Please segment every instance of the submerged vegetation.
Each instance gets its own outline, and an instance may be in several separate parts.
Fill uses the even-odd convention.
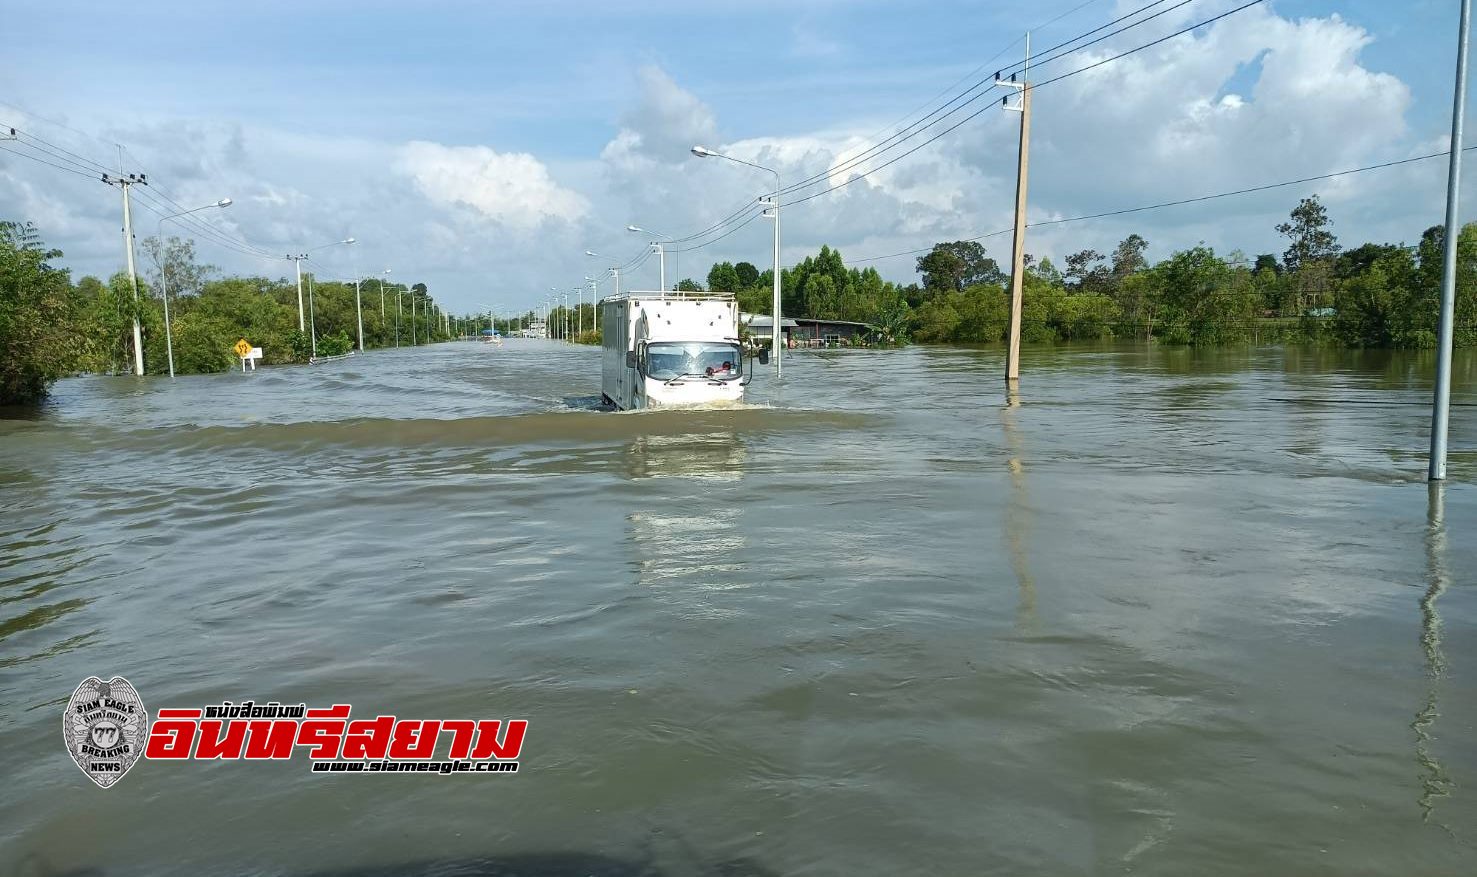
[[[1435,343],[1444,229],[1432,226],[1414,246],[1367,243],[1350,250],[1341,249],[1326,210],[1317,197],[1303,199],[1277,229],[1289,242],[1284,254],[1219,254],[1205,244],[1179,251],[1152,265],[1144,256],[1150,243],[1136,233],[1128,236],[1108,255],[1086,249],[1067,256],[1062,267],[1025,255],[1022,338],[1026,342],[1127,338],[1195,345],[1242,343],[1314,342],[1359,347],[1431,348]],[[1009,274],[977,240],[939,243],[915,261],[922,282],[904,286],[882,280],[874,269],[846,268],[839,252],[828,247],[782,273],[782,304],[786,317],[859,321],[874,325],[883,338],[932,343],[992,343],[1006,339],[1009,315]],[[1468,225],[1460,235],[1455,344],[1477,344],[1477,225]],[[772,273],[746,263],[714,265],[706,287],[735,291],[745,312],[770,313]],[[685,288],[703,288],[689,279]]]
[[[1027,342],[1122,338],[1190,345],[1297,342],[1364,347],[1422,348],[1435,345],[1444,229],[1432,226],[1415,245],[1366,243],[1352,249],[1341,249],[1326,210],[1316,196],[1302,200],[1277,229],[1288,241],[1283,254],[1220,254],[1204,244],[1177,252],[1152,265],[1145,257],[1149,242],[1130,234],[1108,255],[1087,249],[1066,256],[1063,267],[1025,255],[1022,339]],[[298,289],[294,280],[221,276],[215,267],[197,262],[192,241],[145,239],[136,296],[126,273],[74,281],[53,263],[63,254],[45,246],[33,225],[0,221],[0,404],[35,402],[58,377],[81,372],[118,373],[132,370],[132,319],[140,319],[147,373],[167,370],[162,298],[156,292],[162,275],[168,278],[175,370],[182,374],[224,371],[237,363],[232,347],[240,337],[263,349],[266,364],[304,362],[311,356],[313,340],[297,328]],[[883,279],[874,268],[846,267],[840,252],[827,246],[781,274],[782,305],[787,318],[865,322],[870,343],[990,343],[1005,340],[1009,316],[1009,275],[977,240],[938,243],[915,261],[921,281],[903,285]],[[424,284],[384,284],[377,279],[361,285],[365,347],[447,340],[443,322]],[[319,357],[347,353],[357,340],[354,284],[304,275],[304,287]],[[676,288],[732,291],[744,313],[770,313],[773,275],[748,262],[713,264],[704,284],[684,278]],[[1477,223],[1460,233],[1455,344],[1477,344]],[[594,325],[594,308],[587,303],[568,313],[569,327]],[[598,345],[599,333],[585,330],[575,340]],[[548,316],[552,327],[567,317],[562,307]]]
[[[314,344],[298,327],[296,280],[261,277],[221,277],[217,268],[197,262],[192,242],[176,238],[143,240],[136,298],[127,273],[119,272],[105,282],[89,275],[73,283],[68,272],[53,265],[63,253],[46,247],[33,225],[0,221],[0,404],[29,403],[40,398],[54,379],[74,373],[124,373],[132,370],[132,325],[136,314],[141,326],[146,374],[167,373],[168,363],[162,298],[158,294],[160,271],[167,270],[174,363],[176,374],[223,372],[239,363],[232,346],[243,337],[262,350],[266,365],[307,361]],[[401,344],[446,340],[439,315],[425,315],[435,305],[424,285],[379,284],[377,280],[361,284],[365,348],[395,345],[397,333]],[[319,357],[344,353],[356,347],[358,331],[353,282],[323,281],[304,273],[304,307],[311,307]]]

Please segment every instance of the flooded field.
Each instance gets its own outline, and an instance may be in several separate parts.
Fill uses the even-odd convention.
[[[654,874],[1473,874],[1477,857],[1477,359],[1458,352],[1450,483],[1433,493],[1424,482],[1432,361],[1429,355],[1276,349],[1199,351],[1125,346],[1026,350],[1020,404],[1004,405],[1000,350],[816,351],[787,356],[783,383],[761,368],[744,410],[618,414],[599,412],[599,350],[518,340],[380,352],[318,366],[176,379],[79,378],[62,382],[41,412],[0,422],[0,873],[125,875]],[[60,732],[66,700],[85,676],[126,676],[151,710],[242,700],[353,704],[354,716],[529,719],[520,772],[472,777],[314,775],[301,755],[286,763],[141,761],[115,788],[99,789],[70,762]]]

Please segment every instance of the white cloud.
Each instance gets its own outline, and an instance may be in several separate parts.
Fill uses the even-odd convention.
[[[705,100],[658,67],[635,68],[636,95],[600,149],[552,158],[489,141],[483,144],[372,141],[301,129],[248,127],[226,120],[95,121],[190,206],[229,194],[238,205],[208,220],[276,253],[355,235],[362,245],[322,251],[325,274],[394,267],[396,277],[426,281],[452,307],[471,307],[495,299],[526,305],[551,286],[572,284],[598,264],[578,255],[591,248],[616,263],[642,247],[627,222],[681,237],[716,222],[772,187],[768,175],[728,162],[690,156],[696,143],[778,170],[787,185],[814,175],[831,185],[850,177],[837,166],[892,130],[877,128],[911,106],[875,109],[881,118],[830,119],[783,133],[764,129],[762,119],[722,118]],[[1395,76],[1371,70],[1361,58],[1371,34],[1340,17],[1290,19],[1260,7],[1042,89],[1034,96],[1031,219],[1087,214],[1332,171],[1444,148],[1441,136],[1408,130],[1411,90]],[[792,263],[827,242],[851,258],[901,251],[1009,227],[1013,202],[1017,117],[992,107],[958,130],[866,179],[784,211],[784,259]],[[1322,190],[1344,241],[1411,239],[1438,217],[1442,162],[1432,162],[1311,187],[1031,231],[1028,250],[1055,258],[1087,246],[1104,252],[1130,231],[1150,239],[1155,257],[1203,239],[1218,249],[1281,250],[1273,227],[1307,191]],[[0,153],[0,204],[13,204],[86,271],[109,273],[119,264],[117,192]],[[702,277],[713,260],[769,261],[769,224],[758,220],[702,251],[672,248],[667,275]],[[1107,57],[1192,21],[1157,22],[1039,71],[1045,77]],[[277,272],[282,265],[240,259],[202,243],[202,255],[232,270]],[[912,258],[881,264],[892,279],[912,280]],[[49,136],[81,154],[103,155],[98,143]],[[985,241],[993,256],[1006,259],[1009,235]],[[1198,17],[1231,8],[1227,0],[1194,5]],[[897,154],[894,150],[857,168],[863,171]]]
[[[535,228],[547,219],[576,221],[588,213],[589,205],[584,196],[560,186],[552,179],[545,165],[527,153],[499,153],[485,146],[446,146],[432,142],[415,141],[402,148],[398,168],[413,179],[420,192],[435,203],[469,207],[485,217],[509,227],[525,230]]]

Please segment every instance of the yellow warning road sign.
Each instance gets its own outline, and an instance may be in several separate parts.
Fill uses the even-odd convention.
[[[244,358],[248,356],[252,350],[252,346],[247,340],[243,338],[234,345],[234,349],[238,356]]]

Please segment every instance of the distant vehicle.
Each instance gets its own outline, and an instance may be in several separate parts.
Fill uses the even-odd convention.
[[[495,344],[501,346],[501,336],[497,331],[490,329],[485,329],[481,331],[481,340],[485,343]]]
[[[718,292],[630,292],[602,299],[601,322],[603,343],[602,392],[605,402],[623,410],[677,407],[697,407],[742,401],[750,377],[744,374],[742,349],[739,336],[737,303],[733,294]],[[760,362],[767,362],[767,354],[761,354]]]

